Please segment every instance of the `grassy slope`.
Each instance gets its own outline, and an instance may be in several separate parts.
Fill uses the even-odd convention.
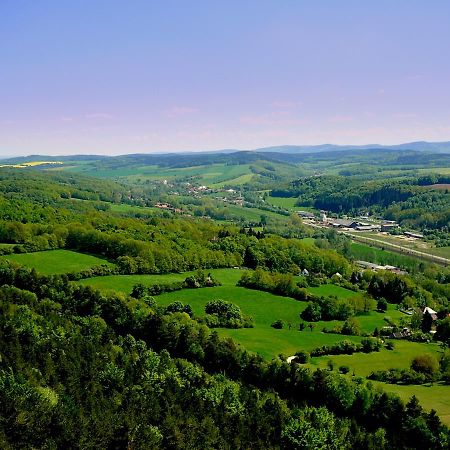
[[[187,272],[185,273],[162,274],[150,275],[115,275],[100,277],[94,277],[78,281],[78,283],[85,285],[90,285],[104,292],[112,290],[120,292],[127,295],[131,293],[133,286],[139,283],[146,285],[150,285],[162,283],[169,283],[183,281],[186,277],[196,272]],[[242,275],[242,271],[237,269],[211,269],[204,272],[210,273],[222,283],[229,286],[234,286]]]
[[[53,250],[22,254],[14,254],[0,257],[17,263],[27,267],[34,268],[40,273],[45,274],[55,274],[71,272],[77,272],[88,269],[94,266],[104,264],[113,266],[106,260],[93,256],[66,250]]]

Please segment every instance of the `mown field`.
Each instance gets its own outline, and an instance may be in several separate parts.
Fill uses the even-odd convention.
[[[94,277],[78,281],[79,284],[85,285],[89,285],[104,292],[115,291],[128,295],[131,293],[133,286],[139,283],[148,286],[161,283],[170,283],[184,281],[186,277],[194,274],[196,272],[186,272],[184,273],[179,273],[147,275],[115,275],[98,277]],[[212,269],[204,272],[211,273],[211,275],[225,285],[234,287],[242,275],[242,271],[238,269]]]
[[[301,208],[296,206],[296,203],[298,199],[295,197],[273,197],[269,196],[271,197],[267,197],[266,202],[274,206],[278,206],[287,209],[303,209]]]
[[[336,368],[342,365],[351,367],[356,376],[360,376],[367,377],[371,372],[392,368],[404,369],[409,368],[413,358],[419,354],[428,353],[438,357],[441,355],[442,351],[438,345],[434,343],[426,344],[400,340],[393,341],[395,346],[394,350],[389,350],[383,349],[379,352],[367,353],[356,353],[352,355],[345,355],[327,356],[312,358],[310,366],[326,368],[329,360],[331,360]]]
[[[93,266],[104,265],[112,266],[113,264],[104,259],[99,258],[95,256],[80,253],[67,250],[53,250],[30,253],[5,255],[0,258],[8,260],[30,268],[34,268],[38,272],[45,275],[54,274],[59,274],[71,272],[78,272],[92,268]]]
[[[397,394],[406,402],[413,396],[417,397],[423,407],[427,410],[434,409],[444,423],[450,426],[450,386],[441,384],[413,385],[394,385],[378,382],[374,382],[375,385],[388,392],[392,392]]]

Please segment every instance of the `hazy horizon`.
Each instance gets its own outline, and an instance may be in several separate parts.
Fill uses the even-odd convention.
[[[341,145],[391,145],[417,141],[450,141],[450,61],[447,56],[450,45],[450,4],[444,1],[428,3],[418,1],[340,2],[250,1],[244,2],[169,1],[162,4],[138,1],[129,4],[105,0],[64,3],[53,0],[34,2],[0,2],[0,158],[38,154],[53,155],[90,154],[107,155],[253,149],[281,145],[320,145],[326,143]]]

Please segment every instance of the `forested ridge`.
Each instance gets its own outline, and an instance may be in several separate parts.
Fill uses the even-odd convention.
[[[423,229],[448,229],[450,221],[450,194],[448,190],[430,190],[425,187],[436,184],[446,184],[450,182],[450,176],[431,176],[390,181],[370,181],[340,176],[325,175],[325,176],[306,177],[292,182],[286,189],[274,189],[271,195],[283,197],[297,197],[299,206],[309,206],[337,213],[343,213],[356,214],[360,212],[369,212],[375,214],[383,214],[385,218],[398,221],[402,225]]]

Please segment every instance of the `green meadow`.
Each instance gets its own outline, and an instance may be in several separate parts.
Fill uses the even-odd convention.
[[[434,343],[429,344],[412,342],[401,340],[394,340],[395,350],[382,349],[380,352],[364,353],[356,353],[352,355],[343,355],[327,356],[312,358],[311,366],[326,368],[329,360],[331,360],[336,368],[342,365],[349,366],[354,371],[355,375],[365,377],[376,371],[393,368],[400,369],[406,369],[410,367],[411,362],[415,356],[426,353],[439,357],[442,351],[438,345]]]
[[[271,196],[266,198],[266,202],[274,206],[278,206],[287,209],[303,209],[300,207],[296,207],[296,203],[298,199],[295,197],[271,197]]]
[[[360,243],[352,242],[350,245],[350,252],[352,257],[356,260],[362,260],[371,262],[382,265],[393,265],[399,267],[405,268],[408,270],[415,270],[422,261],[420,259],[396,253],[379,248],[373,247]]]
[[[84,279],[76,282],[83,285],[89,285],[103,292],[113,291],[120,292],[128,296],[131,293],[133,286],[140,283],[147,286],[163,283],[171,283],[184,281],[186,277],[195,274],[195,270],[190,272],[163,274],[139,275],[114,275],[95,277]],[[229,286],[235,286],[242,274],[242,270],[236,269],[211,269],[204,272],[209,273],[223,284]]]
[[[30,268],[34,268],[38,272],[45,275],[54,274],[59,274],[73,272],[77,272],[89,269],[94,266],[103,265],[113,266],[113,264],[104,259],[94,256],[66,250],[50,250],[31,253],[17,254],[13,254],[0,257]]]
[[[209,300],[221,299],[236,303],[245,314],[253,318],[256,327],[251,329],[229,330],[221,329],[220,333],[234,338],[249,350],[256,352],[269,359],[280,353],[293,353],[300,349],[309,349],[341,340],[348,337],[331,333],[322,333],[322,329],[330,330],[343,323],[338,321],[320,321],[315,323],[312,332],[309,328],[299,332],[300,314],[306,308],[307,303],[269,293],[235,286],[244,271],[237,269],[213,269],[207,271],[223,285],[211,288],[186,289],[160,295],[155,298],[160,306],[166,306],[176,300],[191,305],[196,315],[204,315],[204,307]],[[113,291],[130,294],[134,285],[139,284],[149,285],[182,281],[194,272],[175,274],[137,275],[116,275],[90,278],[78,281],[79,284],[92,286],[104,292]],[[369,333],[388,324],[387,319],[396,322],[404,315],[390,304],[387,313],[373,311],[357,317],[363,333]],[[335,285],[329,284],[307,289],[313,293],[319,295],[333,295],[341,299],[351,298],[356,293]],[[286,323],[284,330],[275,330],[270,325],[279,318]]]
[[[424,409],[429,410],[433,409],[437,412],[443,423],[444,423],[450,426],[450,386],[441,384],[411,385],[394,385],[378,382],[372,382],[377,386],[381,387],[384,391],[396,393],[406,402],[413,396],[417,397]]]

